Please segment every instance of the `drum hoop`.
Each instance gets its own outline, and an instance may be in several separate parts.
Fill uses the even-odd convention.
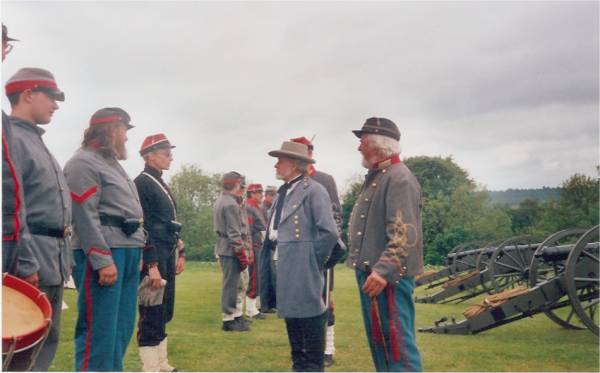
[[[46,334],[43,335],[33,343],[29,345],[19,349],[15,349],[13,352],[13,354],[19,353],[33,348],[34,347],[39,343],[43,341],[46,337]],[[8,352],[3,352],[2,355],[7,355]]]

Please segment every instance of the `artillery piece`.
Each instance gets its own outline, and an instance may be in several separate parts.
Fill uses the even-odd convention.
[[[575,244],[565,245],[555,245],[560,241],[582,232],[575,230],[562,231],[552,235],[539,245],[532,258],[528,273],[530,288],[523,286],[488,297],[479,305],[472,306],[463,313],[467,319],[457,323],[452,317],[452,323],[447,323],[447,318],[443,318],[435,323],[435,327],[419,328],[420,332],[447,334],[474,334],[540,313],[544,313],[561,326],[569,328],[580,328],[585,327],[597,335],[600,334],[598,319],[600,257],[599,228],[598,225],[581,235]],[[575,321],[574,314],[581,324]]]
[[[441,285],[451,279],[456,275],[469,269],[468,265],[463,264],[465,255],[461,255],[460,253],[466,251],[480,248],[482,243],[481,241],[471,241],[454,247],[446,256],[446,266],[443,268],[437,271],[426,272],[415,278],[415,286],[418,287],[424,285],[428,285],[427,290]]]
[[[423,297],[415,297],[415,303],[444,303],[455,302],[459,303],[482,294],[497,292],[508,287],[514,287],[520,283],[528,281],[528,264],[539,244],[530,236],[517,236],[505,240],[493,241],[478,249],[454,253],[455,259],[453,265],[462,269],[463,274],[450,279],[442,285],[443,289],[437,293]]]

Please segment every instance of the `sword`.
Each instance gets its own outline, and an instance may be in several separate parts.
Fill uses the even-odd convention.
[[[372,321],[371,330],[373,337],[373,339],[376,343],[376,339],[375,332],[373,326],[377,328],[381,336],[381,341],[384,352],[384,356],[387,368],[390,366],[387,345],[385,340],[385,336],[383,332],[383,324],[381,320],[380,315],[379,308],[377,300],[377,296],[371,296],[371,307],[375,310],[371,314]],[[372,271],[367,261],[363,262],[368,278]]]

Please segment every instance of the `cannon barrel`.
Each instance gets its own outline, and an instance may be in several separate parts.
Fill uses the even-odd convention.
[[[540,257],[544,260],[549,262],[562,261],[566,260],[574,246],[574,244],[570,245],[564,245],[544,247],[543,250],[535,255],[536,257]],[[586,249],[595,249],[599,247],[599,243],[589,243],[586,245]]]

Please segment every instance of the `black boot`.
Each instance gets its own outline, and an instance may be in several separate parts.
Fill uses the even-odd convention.
[[[232,331],[243,332],[248,331],[250,330],[248,326],[244,324],[237,322],[237,320],[232,320],[230,321],[224,321],[223,323],[222,330],[225,331]]]

